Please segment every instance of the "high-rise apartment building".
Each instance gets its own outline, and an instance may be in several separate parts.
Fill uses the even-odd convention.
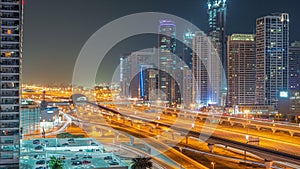
[[[193,86],[193,102],[197,107],[206,106],[210,104],[216,105],[220,105],[221,101],[220,99],[221,91],[220,84],[221,74],[220,70],[221,64],[220,60],[218,58],[217,52],[210,38],[203,32],[196,32],[195,36],[193,40],[193,66],[192,70]]]
[[[122,92],[122,96],[130,98],[143,98],[146,96],[148,99],[148,90],[156,90],[154,89],[149,89],[147,88],[150,74],[152,75],[153,72],[150,73],[150,69],[154,69],[155,67],[155,61],[157,54],[156,50],[154,49],[149,49],[141,51],[133,52],[130,54],[121,57],[120,60],[120,80]]]
[[[182,59],[184,62],[188,67],[190,70],[192,67],[192,60],[193,52],[191,48],[190,48],[192,45],[193,39],[195,35],[195,33],[188,29],[184,32],[183,37],[183,50]]]
[[[170,20],[161,20],[159,24],[159,29],[158,31],[159,35],[159,39],[158,48],[159,48],[158,55],[158,64],[159,74],[158,78],[159,96],[162,101],[166,101],[169,105],[179,103],[181,99],[179,87],[179,82],[175,80],[176,78],[180,73],[180,66],[178,60],[175,55],[176,49],[176,26],[174,22]]]
[[[23,13],[23,4],[21,0],[0,0],[0,12],[1,40],[1,44],[0,53],[1,51],[0,72],[1,76],[0,83],[1,83],[0,88],[1,95],[0,96],[1,101],[0,122],[0,168],[19,168],[19,156],[20,136],[21,132],[20,125],[20,107],[21,99],[20,101],[21,89],[20,91],[21,83],[21,63],[22,57]]]
[[[256,100],[256,104],[271,105],[275,105],[277,108],[279,93],[283,90],[287,90],[289,85],[289,64],[288,66],[289,58],[289,15],[286,13],[277,13],[259,18],[256,21]]]
[[[300,42],[298,41],[292,43],[289,50],[290,50],[289,57],[290,55],[289,64],[289,73],[290,77],[289,82],[289,88],[293,90],[300,90]]]
[[[192,91],[193,87],[192,82],[193,84],[192,77],[192,60],[193,54],[192,47],[193,39],[195,35],[196,34],[189,29],[186,29],[183,34],[183,43],[182,63],[184,63],[181,67],[182,78],[182,83],[181,87],[182,95],[181,105],[184,107],[190,107],[192,103]]]
[[[255,100],[255,86],[256,80],[255,76],[256,74],[255,65],[256,67],[255,42],[254,35],[250,34],[234,34],[228,37],[227,51],[228,53],[227,70],[228,76],[227,80],[228,88],[228,104],[232,106],[237,105],[253,105]]]
[[[227,0],[208,0],[208,5],[209,23],[208,36],[210,36],[214,45],[217,50],[217,54],[218,54],[221,61],[222,65],[220,68],[221,74],[221,78],[220,83],[222,95],[221,98],[221,104],[224,105],[226,104],[227,86],[226,81],[227,83],[226,77],[227,79],[227,70],[226,65],[227,67],[226,37],[226,26],[227,4]]]

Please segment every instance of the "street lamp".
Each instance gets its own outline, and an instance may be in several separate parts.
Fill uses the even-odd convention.
[[[213,169],[214,169],[215,165],[215,162],[211,162],[212,168]]]

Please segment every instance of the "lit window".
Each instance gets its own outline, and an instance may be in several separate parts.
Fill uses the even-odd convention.
[[[12,52],[11,54],[11,52],[6,52],[5,55],[5,57],[11,57]]]
[[[12,32],[9,28],[7,31],[7,34],[12,34]]]

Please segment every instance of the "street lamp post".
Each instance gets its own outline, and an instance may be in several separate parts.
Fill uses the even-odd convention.
[[[211,162],[212,168],[213,169],[215,168],[215,162]]]
[[[248,115],[250,111],[247,109],[248,110],[244,110],[244,111],[246,115],[246,122],[245,126],[247,129],[246,140],[246,144],[248,144],[249,139],[249,135],[248,120]],[[246,155],[247,153],[245,149],[244,154],[244,160],[246,160]]]

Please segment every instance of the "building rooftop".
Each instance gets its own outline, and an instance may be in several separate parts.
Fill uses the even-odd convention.
[[[233,34],[231,37],[231,41],[254,41],[254,35],[252,34]]]

